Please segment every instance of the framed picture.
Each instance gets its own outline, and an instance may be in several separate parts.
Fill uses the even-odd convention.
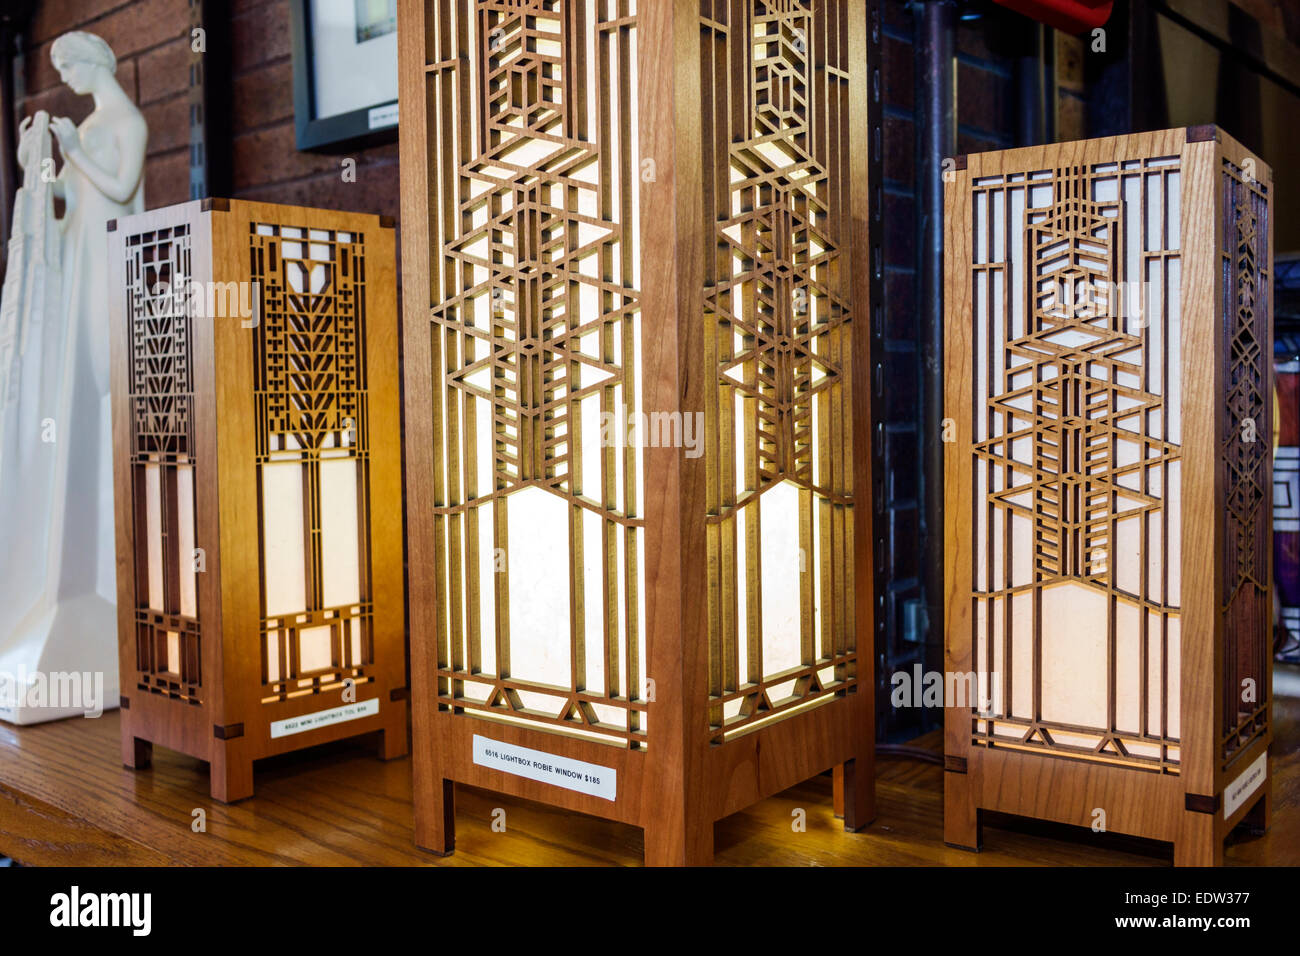
[[[395,140],[398,115],[396,0],[290,0],[292,27],[296,145],[299,150],[336,151]]]

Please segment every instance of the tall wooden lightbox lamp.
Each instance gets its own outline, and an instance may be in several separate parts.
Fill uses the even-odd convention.
[[[357,734],[382,730],[381,756],[394,758],[407,752],[396,295],[393,228],[375,216],[213,198],[160,209],[110,222],[112,383],[123,761],[130,767],[146,766],[154,743],[211,762],[211,796],[227,803],[253,794],[253,760]]]
[[[873,816],[870,538],[866,238],[866,6],[857,0],[405,0],[399,5],[409,577],[415,734],[416,843],[442,853],[454,848],[453,781],[513,794],[644,827],[648,863],[691,863],[711,860],[713,821],[835,766],[846,826],[857,830]]]
[[[968,677],[973,699],[946,701],[945,841],[978,849],[982,809],[1031,816],[1171,842],[1179,865],[1221,862],[1224,837],[1238,822],[1268,825],[1271,677],[1271,171],[1213,126],[969,155],[946,186],[946,401],[956,440],[946,452],[947,670]]]

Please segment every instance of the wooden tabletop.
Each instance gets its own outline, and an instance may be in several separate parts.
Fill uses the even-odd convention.
[[[152,769],[136,772],[121,767],[116,711],[97,719],[76,718],[27,728],[0,724],[0,853],[30,865],[640,865],[643,839],[639,829],[462,787],[457,787],[457,851],[444,859],[419,850],[413,844],[410,758],[386,763],[376,759],[373,738],[360,738],[258,763],[255,774],[256,797],[228,807],[210,800],[206,764],[156,747]],[[1166,865],[1173,859],[1169,846],[1076,828],[996,817],[985,823],[985,852],[974,855],[942,844],[942,771],[936,764],[885,756],[878,761],[878,818],[864,833],[847,834],[831,813],[829,776],[818,777],[716,824],[716,862],[726,865]],[[1238,832],[1226,850],[1227,865],[1300,864],[1300,700],[1280,699],[1276,708],[1277,739],[1273,747],[1274,825],[1262,838]],[[937,731],[915,742],[937,753],[942,741]],[[806,832],[793,832],[794,810],[806,809]],[[194,832],[195,810],[205,811],[207,832]],[[494,810],[504,810],[505,833],[493,831]]]

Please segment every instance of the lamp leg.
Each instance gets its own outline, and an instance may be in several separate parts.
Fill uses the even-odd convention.
[[[1184,811],[1178,837],[1174,842],[1174,865],[1179,867],[1190,866],[1221,866],[1223,862],[1223,839],[1217,828],[1217,815],[1195,811]]]
[[[252,760],[242,758],[231,751],[230,747],[222,745],[215,748],[210,763],[210,792],[213,799],[223,803],[232,803],[254,796]]]
[[[415,842],[418,847],[442,856],[451,854],[455,847],[454,781],[436,778],[426,794],[417,797],[415,809]]]
[[[874,820],[876,815],[872,758],[869,753],[865,759],[861,757],[846,761],[836,768],[836,780],[842,780],[842,791],[844,827],[847,832],[856,832],[864,828]]]
[[[967,773],[955,771],[944,771],[944,844],[957,848],[979,852],[982,848],[982,827],[981,812],[975,804],[970,778]]]
[[[123,765],[129,769],[140,770],[146,769],[151,765],[152,745],[150,741],[135,737],[124,731],[122,738],[122,755]]]
[[[387,761],[407,756],[408,750],[407,730],[405,725],[404,714],[400,724],[396,721],[392,721],[389,726],[381,731],[378,750],[378,756],[380,760]]]
[[[707,866],[712,864],[714,855],[713,831],[714,821],[680,816],[671,820],[658,820],[653,824],[644,828],[645,840],[645,865],[649,867],[674,866]]]

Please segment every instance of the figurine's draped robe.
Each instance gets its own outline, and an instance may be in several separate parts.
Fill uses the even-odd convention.
[[[45,644],[40,661],[64,657],[50,648],[69,640],[101,640],[114,649],[111,657],[85,655],[84,670],[112,669],[116,655],[114,543],[108,353],[106,224],[109,220],[143,210],[143,174],[125,204],[105,196],[80,170],[66,160],[59,174],[66,204],[64,218],[56,221],[47,207],[35,211],[40,230],[62,229],[62,281],[58,301],[47,301],[43,314],[19,317],[28,328],[26,349],[17,366],[18,390],[13,402],[0,397],[0,615],[0,671],[12,674],[21,666],[31,669],[31,648]],[[114,133],[114,110],[95,111],[78,129],[85,156],[102,169],[117,172],[122,159]]]

